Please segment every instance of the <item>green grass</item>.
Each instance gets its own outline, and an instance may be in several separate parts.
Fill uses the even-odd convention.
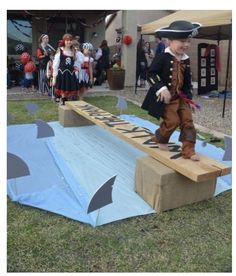
[[[230,190],[220,195],[209,200],[189,205],[159,214],[153,214],[126,219],[94,228],[90,226],[52,213],[22,205],[8,200],[8,242],[7,246],[8,272],[232,272],[232,239],[231,235],[232,225],[231,221],[232,205],[232,195]],[[45,121],[53,121],[58,120],[56,104],[45,101],[35,101],[40,107],[34,118],[28,115],[24,107],[25,102],[8,102],[8,110],[14,118],[11,120],[11,124],[27,123],[39,118]],[[90,103],[115,114],[121,113],[115,107],[117,101],[116,97],[92,97],[85,99]],[[140,108],[129,102],[128,109],[124,113],[133,114],[156,123],[157,121],[149,116]]]
[[[36,100],[38,101],[9,101],[8,104],[7,108],[7,112],[10,113],[12,117],[10,121],[10,124],[16,124],[31,123],[36,119],[41,119],[47,122],[52,121],[58,121],[58,105],[50,101],[40,100]],[[24,106],[28,103],[32,103],[30,102],[37,104],[39,108],[37,112],[36,113],[32,115],[28,113],[26,107]]]

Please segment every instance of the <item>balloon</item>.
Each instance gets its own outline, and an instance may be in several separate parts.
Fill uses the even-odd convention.
[[[25,65],[30,59],[30,55],[26,52],[23,52],[20,57],[20,59],[21,63]]]
[[[32,61],[31,61],[27,62],[27,63],[24,67],[24,71],[27,72],[29,72],[30,73],[35,71],[36,70],[36,66],[34,62]]]
[[[15,47],[16,52],[17,54],[21,54],[26,51],[26,50],[25,46],[21,43],[19,45],[18,43]]]
[[[130,45],[131,44],[133,40],[131,36],[131,35],[126,34],[126,35],[123,36],[123,43],[126,45]]]

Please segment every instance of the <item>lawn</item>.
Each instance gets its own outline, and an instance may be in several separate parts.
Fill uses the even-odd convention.
[[[26,206],[8,200],[7,268],[8,272],[232,272],[232,194],[230,190],[220,195],[209,200],[193,204],[159,214],[153,214],[126,219],[94,228],[90,226],[49,212]],[[8,111],[12,117],[10,124],[16,124],[29,123],[36,119],[41,119],[45,121],[54,121],[58,120],[56,104],[48,101],[34,101],[39,106],[39,110],[33,115],[29,115],[24,107],[26,102],[12,101],[8,103]],[[86,99],[89,103],[93,104],[114,114],[120,114],[120,110],[116,109],[117,97],[91,97]],[[156,123],[158,122],[137,106],[128,101],[128,109],[124,113],[133,114]],[[223,145],[222,140],[219,145]]]

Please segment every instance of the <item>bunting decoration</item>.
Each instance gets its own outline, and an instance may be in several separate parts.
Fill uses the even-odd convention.
[[[17,25],[21,27],[27,28],[31,28],[32,30],[32,26],[27,26],[20,23],[13,19],[11,19],[11,21],[12,23]]]
[[[87,24],[80,20],[78,20],[79,24],[83,26],[83,27],[90,28],[96,27],[96,26],[105,20],[106,15],[102,17],[95,22],[91,24]]]
[[[107,14],[105,11],[104,14],[97,20],[93,23],[91,24],[87,24],[80,19],[75,18],[74,17],[72,14],[67,15],[66,13],[65,16],[66,17],[74,18],[74,19],[77,22],[84,27],[88,28],[92,28],[98,25],[106,19]],[[61,14],[61,11],[57,12],[55,15],[51,16],[44,17],[40,16],[38,16],[27,10],[24,10],[25,14],[28,15],[32,16],[34,19],[39,20],[43,19],[49,21],[47,20],[51,20],[59,15],[60,12]],[[70,11],[65,11],[68,12]]]
[[[37,16],[33,14],[27,10],[24,10],[24,12],[28,15],[32,16],[34,19],[39,20],[43,19],[44,20],[49,20],[57,16],[57,14],[56,14],[53,16],[44,17],[40,16]]]

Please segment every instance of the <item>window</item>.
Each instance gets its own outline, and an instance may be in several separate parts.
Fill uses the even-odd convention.
[[[31,54],[32,52],[32,27],[30,22],[24,19],[8,19],[7,22],[7,54],[10,55],[17,55],[15,48],[17,44],[21,43],[26,47],[28,52]]]

